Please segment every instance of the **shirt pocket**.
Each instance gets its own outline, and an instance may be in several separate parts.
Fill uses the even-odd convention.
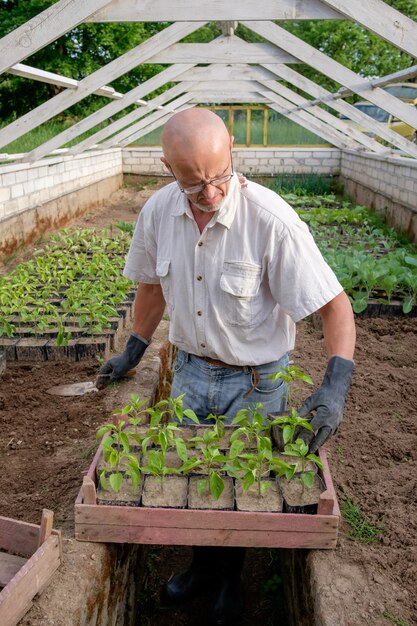
[[[159,278],[162,291],[167,305],[169,310],[172,310],[173,306],[172,305],[171,291],[170,285],[171,281],[170,270],[171,260],[164,258],[158,258],[156,265],[156,274]]]
[[[260,291],[261,279],[261,267],[257,265],[253,264],[238,262],[224,262],[223,269],[220,279],[221,299],[221,311],[225,324],[232,326],[251,326],[257,323],[258,318],[262,311],[262,299]]]

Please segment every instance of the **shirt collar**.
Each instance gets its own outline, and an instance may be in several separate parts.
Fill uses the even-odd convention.
[[[235,214],[237,205],[239,185],[237,174],[235,172],[229,184],[229,188],[225,203],[215,215],[214,223],[218,222],[229,229],[231,227]],[[187,196],[177,187],[178,192],[177,201],[171,213],[174,216],[179,216],[185,214],[192,218],[193,217]]]

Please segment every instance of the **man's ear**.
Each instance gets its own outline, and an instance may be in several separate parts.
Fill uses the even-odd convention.
[[[160,159],[161,161],[168,170],[171,174],[172,172],[171,168],[167,160],[163,155]]]
[[[230,151],[233,147],[234,141],[234,137],[232,134],[230,137]]]

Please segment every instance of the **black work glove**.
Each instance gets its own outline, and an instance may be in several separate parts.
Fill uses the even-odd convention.
[[[123,353],[110,359],[100,368],[98,378],[96,382],[96,387],[101,388],[123,377],[130,370],[137,366],[149,344],[146,340],[137,335],[132,333],[127,342],[126,347]]]
[[[334,434],[342,420],[345,398],[351,384],[352,376],[354,365],[354,361],[337,356],[332,356],[329,360],[324,378],[321,387],[308,398],[301,407],[298,412],[300,417],[307,417],[314,409],[316,412],[310,423],[316,436],[305,430],[302,436],[304,440],[310,436],[312,439],[309,448],[310,453],[315,453],[320,446],[324,444],[330,436]]]

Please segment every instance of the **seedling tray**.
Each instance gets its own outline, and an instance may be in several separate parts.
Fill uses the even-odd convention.
[[[179,545],[202,545],[330,549],[336,547],[340,513],[325,453],[322,449],[319,454],[323,464],[322,476],[326,489],[320,497],[316,515],[262,512],[247,512],[232,510],[204,510],[105,505],[97,505],[96,486],[96,467],[101,454],[100,446],[86,475],[75,503],[75,538],[80,541],[144,544]]]
[[[31,606],[33,598],[45,588],[62,562],[61,532],[52,529],[53,515],[51,511],[43,510],[41,525],[36,525],[0,516],[0,588],[3,587],[0,593],[0,626],[14,626],[21,620]]]

